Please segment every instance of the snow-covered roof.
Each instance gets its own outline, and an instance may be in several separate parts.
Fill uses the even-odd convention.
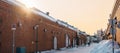
[[[80,31],[78,32],[80,36],[80,34],[82,34],[86,36],[87,35],[88,35],[86,32],[78,30]]]
[[[25,5],[21,3],[14,0],[1,0],[8,3],[12,5],[20,6],[21,7],[25,6]]]
[[[30,9],[34,12],[32,13],[35,13],[41,16],[43,16],[43,17],[48,19],[54,22],[56,22],[58,20],[50,16],[46,15],[47,14],[41,11],[36,8],[34,8]],[[12,0],[2,0],[10,4],[22,7],[25,6],[25,5],[19,2]]]
[[[58,20],[54,18],[41,11],[36,8],[34,8],[32,9],[33,13],[35,13],[41,16],[43,16],[43,17],[52,21],[55,22]]]
[[[66,22],[59,20],[57,20],[57,23],[60,25],[67,27],[68,26]]]
[[[57,22],[58,24],[66,27],[77,32],[77,28],[75,28],[75,27],[70,25],[66,22],[59,20],[56,19],[52,17],[41,11],[36,8],[33,8],[31,9],[33,13],[37,14],[44,17],[45,18],[50,20],[54,22]],[[21,7],[25,7],[25,5],[17,1],[13,0],[1,0],[8,3],[12,5],[20,6]]]
[[[66,27],[77,32],[77,28],[76,28],[73,26],[72,26],[66,22],[59,20],[57,20],[57,22],[58,24]]]

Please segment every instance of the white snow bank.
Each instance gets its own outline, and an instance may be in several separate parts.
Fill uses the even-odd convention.
[[[112,53],[112,40],[104,40],[102,41],[92,49],[90,53]],[[117,53],[120,53],[120,50],[118,45],[115,41],[114,44],[115,51],[113,52]]]

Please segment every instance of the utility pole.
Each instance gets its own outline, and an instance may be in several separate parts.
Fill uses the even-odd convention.
[[[114,36],[116,35],[113,34],[114,32],[114,28],[113,19],[112,22],[112,27],[111,25],[112,30],[112,43],[113,48],[112,46],[113,53],[114,53]]]
[[[109,20],[109,21],[111,25],[110,33],[112,34],[112,49],[113,53],[114,53],[114,44],[116,31],[116,24],[117,22],[116,17],[114,20],[113,18]]]

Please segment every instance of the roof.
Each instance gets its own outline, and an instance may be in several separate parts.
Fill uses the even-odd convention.
[[[48,19],[53,22],[57,22],[58,24],[66,27],[77,32],[77,28],[76,28],[73,26],[72,26],[66,22],[56,19],[50,16],[36,8],[31,8],[32,12],[39,15],[44,17],[44,18]],[[25,7],[25,5],[17,1],[13,0],[1,0],[8,3],[9,3],[9,4],[21,7]]]

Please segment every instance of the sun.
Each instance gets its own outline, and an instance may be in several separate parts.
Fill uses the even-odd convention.
[[[18,1],[24,4],[26,4],[24,5],[28,8],[36,7],[35,6],[32,0],[16,0]]]

